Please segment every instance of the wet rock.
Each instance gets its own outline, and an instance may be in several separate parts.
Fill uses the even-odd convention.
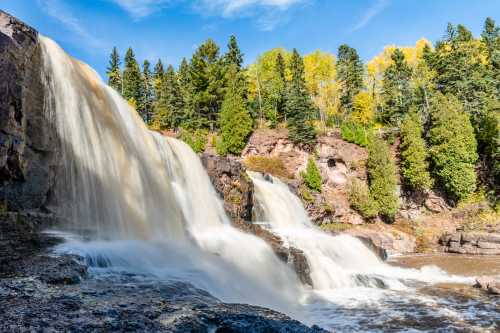
[[[378,256],[383,259],[390,255],[414,253],[416,248],[416,239],[408,234],[394,230],[373,230],[365,228],[355,228],[345,232],[360,239]]]
[[[46,209],[49,204],[50,194],[54,181],[54,171],[57,164],[56,158],[57,146],[56,134],[44,113],[43,106],[46,97],[41,73],[42,65],[41,51],[38,41],[38,32],[6,13],[0,10],[0,201],[5,208],[16,211]]]
[[[488,293],[492,295],[500,295],[500,281],[497,280],[492,277],[484,276],[477,278],[474,287],[479,288],[484,290]]]
[[[458,231],[456,232],[446,232],[440,237],[439,242],[442,246],[445,252],[473,255],[500,255],[500,233],[474,232],[468,232]]]

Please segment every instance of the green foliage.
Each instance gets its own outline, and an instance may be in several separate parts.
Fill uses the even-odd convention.
[[[489,169],[491,175],[495,182],[497,187],[500,187],[500,101],[496,100],[490,102],[488,109],[484,116],[482,117],[477,135],[481,153]]]
[[[126,51],[125,60],[125,66],[123,74],[123,84],[122,93],[123,97],[127,100],[134,100],[136,105],[137,110],[142,116],[143,106],[143,95],[144,93],[142,76],[141,71],[139,65],[136,60],[132,49],[130,48]]]
[[[341,88],[340,98],[341,104],[345,110],[349,110],[351,109],[354,96],[360,92],[363,87],[363,82],[364,68],[362,63],[356,50],[344,44],[339,47],[338,51],[337,74],[337,80],[340,84]]]
[[[225,64],[228,68],[232,65],[235,65],[239,72],[241,70],[243,62],[243,55],[237,43],[236,37],[233,35],[231,35],[230,38],[228,45],[228,50],[224,57]]]
[[[372,135],[373,130],[362,125],[357,123],[351,122],[345,122],[340,126],[341,131],[341,135],[343,140],[356,144],[362,147],[367,147],[369,143],[369,139]]]
[[[158,121],[157,119],[161,117],[160,123],[165,125],[169,128],[178,128],[181,124],[184,118],[184,106],[180,88],[177,76],[173,67],[169,66],[165,72],[163,78],[160,83],[160,96],[156,103],[154,120]]]
[[[245,158],[244,163],[247,169],[258,172],[270,174],[277,177],[289,179],[293,177],[287,170],[283,162],[280,158],[274,157],[258,156],[252,155]]]
[[[405,184],[410,188],[414,190],[421,191],[427,190],[431,188],[433,183],[429,171],[428,157],[427,150],[423,136],[423,129],[420,115],[419,116],[414,110],[406,115],[401,126],[401,142],[400,147],[401,153],[401,171]]]
[[[157,102],[161,97],[161,91],[164,79],[164,68],[163,64],[159,58],[154,68],[153,79],[154,97]]]
[[[351,182],[350,186],[349,197],[349,201],[353,209],[357,211],[365,218],[370,219],[376,217],[378,214],[378,208],[377,204],[371,195],[368,187],[366,183],[355,177]]]
[[[183,141],[191,147],[196,153],[200,153],[204,152],[208,139],[208,131],[203,129],[198,129],[191,131],[187,129],[181,129],[179,136],[179,139]]]
[[[321,192],[322,186],[322,179],[320,171],[312,157],[310,157],[307,164],[306,169],[306,170],[301,172],[300,174],[304,182],[308,188],[312,190],[317,192]]]
[[[314,197],[310,191],[307,187],[302,187],[299,189],[299,193],[302,199],[309,203],[314,202]]]
[[[122,89],[122,83],[120,66],[121,64],[119,55],[116,47],[113,47],[112,54],[111,52],[109,64],[107,68],[107,72],[106,73],[108,77],[108,85],[115,89],[117,92],[121,93]]]
[[[412,74],[411,68],[407,64],[403,53],[400,49],[396,49],[391,57],[392,61],[391,65],[388,67],[384,74],[382,92],[381,118],[386,123],[398,126],[402,119],[407,112],[412,102],[412,91],[410,86],[410,82]]]
[[[228,84],[227,91],[222,107],[219,120],[220,135],[220,139],[217,145],[217,151],[222,155],[229,153],[239,155],[246,145],[246,141],[251,133],[253,122],[247,107],[244,97],[244,86],[241,80],[241,76],[236,65],[232,63],[227,75]]]
[[[458,99],[452,96],[447,97],[441,94],[437,94],[431,104],[431,112],[432,126],[429,133],[430,153],[434,175],[451,198],[460,200],[465,198],[476,190],[476,183],[475,164],[478,158],[476,150],[477,145],[472,126],[468,115],[464,112],[461,104]]]
[[[316,139],[316,135],[314,127],[311,123],[315,110],[305,85],[304,70],[304,64],[302,59],[298,52],[294,48],[292,55],[290,66],[290,70],[292,78],[288,85],[285,108],[288,122],[288,127],[289,131],[288,136],[294,143],[311,144],[315,143]]]
[[[369,180],[369,186],[371,195],[377,204],[381,216],[389,220],[393,220],[399,207],[399,200],[397,190],[397,183],[396,166],[388,145],[384,140],[374,135],[371,139],[368,147],[369,153],[367,164]]]
[[[148,60],[145,60],[143,64],[142,82],[143,84],[143,109],[142,116],[146,124],[148,124],[151,122],[153,109],[154,87],[154,82],[152,74],[150,71],[150,64]]]

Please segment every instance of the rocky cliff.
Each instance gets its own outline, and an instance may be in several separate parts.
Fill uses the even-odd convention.
[[[57,145],[56,135],[44,114],[44,106],[45,100],[41,69],[41,52],[36,31],[4,12],[0,11],[0,167],[0,197],[4,210],[18,211],[35,210],[47,210],[54,180],[54,170],[56,165]]]

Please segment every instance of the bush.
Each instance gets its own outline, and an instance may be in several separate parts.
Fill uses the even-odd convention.
[[[362,147],[367,147],[369,143],[369,138],[373,131],[371,128],[367,128],[359,124],[354,123],[350,122],[347,122],[342,124],[340,128],[341,130],[341,135],[343,140],[356,144]]]
[[[208,139],[208,131],[206,130],[199,129],[192,131],[185,129],[181,129],[180,133],[178,138],[183,141],[187,144],[197,153],[202,153],[205,149]]]
[[[406,185],[413,190],[427,190],[431,188],[432,184],[432,180],[429,173],[429,167],[427,159],[427,151],[424,140],[422,136],[423,131],[422,124],[420,117],[416,112],[411,112],[405,116],[404,120],[401,127],[401,143],[400,147],[401,153],[401,173]]]
[[[361,214],[365,218],[370,219],[376,217],[378,214],[378,210],[377,203],[373,199],[370,194],[369,189],[366,183],[356,178],[355,177],[352,181],[350,186],[349,199],[351,207]]]
[[[461,103],[454,97],[449,98],[441,94],[437,94],[431,104],[431,126],[429,138],[431,147],[430,150],[433,172],[440,184],[451,198],[456,200],[460,200],[464,199],[475,191],[476,187],[476,181],[475,164],[478,158],[476,150],[477,146],[473,128],[468,115],[463,110]]]
[[[380,216],[392,221],[399,208],[399,199],[397,191],[397,179],[395,163],[387,143],[379,137],[373,136],[368,147],[369,153],[367,164],[369,180],[369,186],[371,195],[377,204]]]
[[[247,169],[254,171],[263,173],[267,173],[280,178],[284,178],[288,179],[292,177],[287,170],[282,160],[276,157],[254,156],[248,156],[243,162]]]
[[[319,170],[313,158],[309,158],[307,165],[306,170],[301,172],[300,174],[304,182],[308,188],[312,190],[317,192],[321,192],[322,182],[322,178]]]

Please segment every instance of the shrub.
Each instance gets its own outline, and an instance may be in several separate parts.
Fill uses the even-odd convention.
[[[373,132],[371,128],[367,128],[359,124],[350,122],[346,122],[341,125],[341,135],[343,140],[356,144],[363,147],[367,147],[369,143],[369,138]]]
[[[314,197],[307,187],[301,187],[299,190],[299,191],[301,198],[310,203],[313,202],[314,202]]]
[[[369,186],[371,195],[377,204],[380,216],[392,221],[399,207],[399,200],[397,190],[397,179],[395,163],[387,143],[379,137],[373,136],[368,147],[369,153],[367,164],[369,180]]]
[[[359,212],[364,218],[370,219],[376,217],[378,214],[378,210],[377,203],[373,199],[370,194],[369,189],[366,183],[356,178],[352,180],[350,187],[349,200],[352,208]]]
[[[404,120],[401,127],[401,143],[400,147],[401,153],[401,173],[406,185],[413,190],[427,190],[431,188],[432,184],[432,180],[429,173],[429,167],[427,159],[427,151],[424,140],[422,136],[423,131],[422,124],[420,117],[416,112],[411,112],[405,116]]]
[[[308,188],[312,190],[317,192],[321,192],[322,182],[322,178],[319,170],[313,158],[309,158],[307,165],[306,170],[301,172],[300,174],[304,182]]]
[[[199,129],[192,131],[185,129],[181,129],[179,136],[179,139],[183,141],[189,145],[196,153],[200,153],[204,151],[208,140],[208,131],[206,130]]]
[[[451,198],[457,200],[463,200],[476,190],[476,181],[475,164],[478,158],[476,150],[477,146],[473,128],[468,115],[463,111],[463,107],[456,97],[447,97],[438,93],[431,103],[431,126],[429,140],[431,146],[430,150],[433,172],[440,184]]]
[[[254,171],[263,173],[267,173],[280,178],[292,178],[292,177],[287,170],[283,162],[280,158],[275,157],[255,156],[248,156],[243,162],[247,169]]]

